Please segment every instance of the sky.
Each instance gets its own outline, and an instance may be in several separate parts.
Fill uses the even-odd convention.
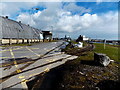
[[[9,18],[13,20],[20,21],[25,24],[28,24],[33,27],[44,30],[49,30],[53,32],[54,37],[63,37],[66,35],[72,36],[70,37],[74,39],[78,38],[79,35],[84,35],[87,37],[101,39],[107,39],[114,40],[118,39],[118,2],[103,2],[100,0],[96,0],[100,2],[67,2],[69,1],[65,2],[1,2],[0,5],[0,16],[9,16]],[[36,8],[40,9],[38,10],[34,9]]]

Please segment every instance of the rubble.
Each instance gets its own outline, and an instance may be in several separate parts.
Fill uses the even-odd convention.
[[[104,66],[107,66],[110,62],[111,61],[109,57],[107,56],[105,55],[107,54],[98,53],[94,53],[94,60],[95,62]]]
[[[74,47],[82,48],[83,47],[83,43],[82,42],[78,42],[78,44],[74,44]]]

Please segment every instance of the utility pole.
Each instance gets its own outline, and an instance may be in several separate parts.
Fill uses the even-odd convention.
[[[52,35],[52,40],[53,38],[53,26],[51,26],[52,30],[51,29]]]
[[[104,50],[106,45],[106,40],[104,38]]]

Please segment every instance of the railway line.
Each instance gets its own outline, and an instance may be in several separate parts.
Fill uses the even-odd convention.
[[[93,44],[88,44],[87,46],[79,51],[81,53],[93,50],[95,47]]]
[[[80,49],[78,48],[72,49],[72,48],[67,50],[63,50],[68,54],[73,55],[80,56],[86,52],[93,50],[95,47],[93,44],[89,44],[89,42],[86,46]],[[68,46],[69,49],[71,46]]]

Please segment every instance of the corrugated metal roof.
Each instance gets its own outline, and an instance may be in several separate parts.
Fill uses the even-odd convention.
[[[35,28],[29,26],[16,21],[11,20],[4,17],[1,17],[0,15],[0,28],[1,26],[0,31],[1,33],[0,34],[3,34],[1,35],[0,36],[0,38],[13,38],[28,39],[39,39],[40,38],[40,34],[43,32]]]

